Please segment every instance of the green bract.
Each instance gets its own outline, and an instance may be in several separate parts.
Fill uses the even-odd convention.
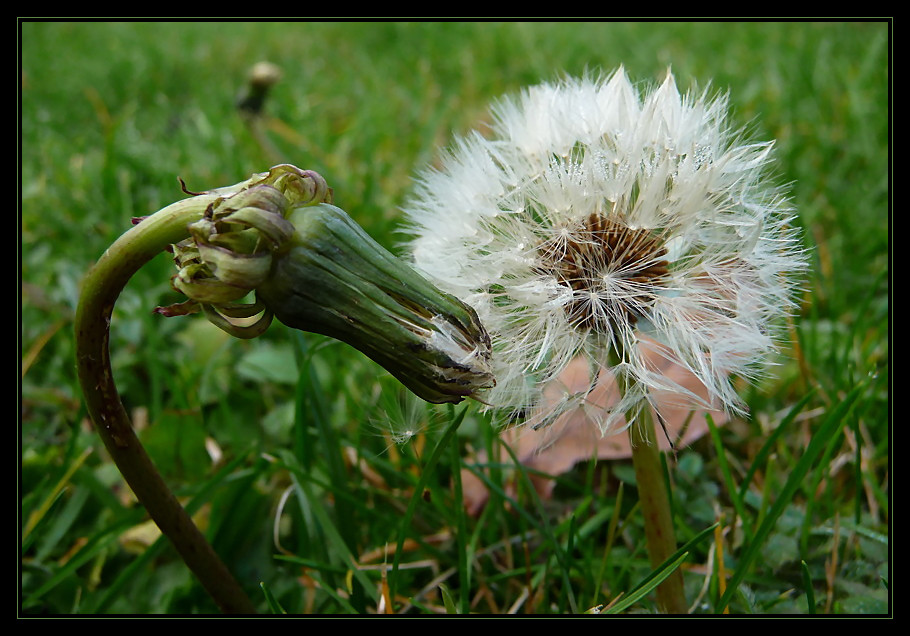
[[[456,402],[478,389],[493,386],[489,368],[490,342],[474,311],[453,297],[438,290],[412,269],[373,241],[343,210],[328,204],[293,209],[288,218],[296,230],[293,239],[286,244],[287,251],[276,258],[271,274],[257,289],[257,298],[285,324],[303,330],[324,334],[351,344],[387,369],[416,394],[431,402]]]
[[[173,247],[178,270],[173,283],[190,300],[159,311],[170,316],[202,310],[213,323],[237,337],[250,338],[262,334],[274,316],[289,327],[326,335],[350,344],[384,367],[417,395],[432,403],[457,402],[495,384],[490,368],[490,340],[473,310],[456,298],[441,291],[377,243],[342,210],[331,204],[332,192],[318,174],[284,164],[251,179],[213,202],[201,219],[189,225],[190,238]],[[256,300],[242,303],[252,293]]]

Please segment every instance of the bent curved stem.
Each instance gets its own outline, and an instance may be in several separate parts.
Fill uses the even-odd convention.
[[[102,256],[86,276],[75,319],[76,357],[78,373],[88,412],[110,455],[137,498],[223,612],[247,614],[256,613],[252,603],[165,483],[135,434],[130,420],[121,402],[112,374],[109,350],[109,326],[114,304],[131,276],[155,256],[187,236],[187,225],[202,217],[207,206],[219,197],[212,192],[177,202],[148,217],[121,236]]]

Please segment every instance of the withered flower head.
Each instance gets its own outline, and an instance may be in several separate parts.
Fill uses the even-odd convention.
[[[264,333],[274,316],[290,327],[330,336],[354,346],[386,369],[418,396],[432,403],[457,402],[495,384],[490,367],[490,341],[474,310],[453,296],[441,291],[377,243],[342,210],[332,204],[332,192],[320,175],[282,164],[224,192],[189,229],[190,238],[173,247],[178,270],[172,285],[188,297],[188,301],[158,310],[167,316],[203,311],[214,324],[237,337],[252,338]]]

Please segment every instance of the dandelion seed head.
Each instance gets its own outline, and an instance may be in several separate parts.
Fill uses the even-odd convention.
[[[639,91],[621,68],[607,77],[569,79],[537,86],[494,104],[491,136],[473,134],[457,140],[438,168],[423,172],[405,209],[414,238],[409,245],[414,264],[438,285],[473,306],[491,337],[496,385],[482,395],[483,402],[509,419],[536,417],[532,424],[551,421],[564,411],[586,404],[596,382],[606,373],[622,381],[625,390],[618,402],[597,417],[602,433],[621,430],[627,414],[658,391],[689,400],[695,397],[649,364],[655,353],[685,366],[705,384],[712,404],[736,412],[744,408],[729,379],[732,373],[753,379],[776,344],[776,327],[793,306],[793,297],[806,262],[786,195],[768,176],[773,161],[772,142],[749,142],[728,122],[726,96],[679,92],[672,74],[655,87]],[[591,389],[559,391],[559,376],[570,362],[581,355],[591,369]]]

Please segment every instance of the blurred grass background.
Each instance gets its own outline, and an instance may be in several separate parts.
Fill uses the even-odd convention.
[[[232,184],[281,160],[321,172],[335,190],[335,201],[386,247],[397,247],[401,206],[417,169],[433,161],[453,135],[484,123],[491,99],[543,80],[624,66],[632,78],[656,82],[670,66],[682,87],[711,85],[730,94],[733,117],[762,139],[777,138],[781,178],[789,182],[815,263],[793,339],[773,379],[747,392],[753,416],[679,452],[671,470],[680,538],[687,541],[719,519],[725,531],[722,570],[714,541],[700,541],[686,561],[686,581],[697,612],[716,612],[728,575],[744,563],[729,610],[738,613],[880,613],[889,611],[889,259],[890,25],[886,22],[593,22],[587,23],[27,22],[20,22],[21,280],[20,347],[20,614],[204,612],[215,609],[172,550],[150,530],[86,421],[74,370],[71,322],[84,272],[135,216],[151,213],[180,198],[178,175],[192,191]],[[625,461],[590,463],[560,477],[555,498],[542,502],[504,467],[489,474],[490,502],[478,518],[467,516],[459,502],[458,468],[468,451],[495,447],[495,435],[477,411],[415,405],[379,368],[343,345],[275,326],[257,342],[232,341],[200,317],[163,319],[150,310],[180,299],[169,288],[172,264],[164,254],[135,276],[119,300],[112,320],[112,356],[117,382],[147,449],[178,495],[193,506],[217,550],[264,610],[297,613],[375,613],[385,582],[396,592],[395,612],[565,613],[583,611],[629,593],[648,576],[630,469]],[[265,106],[277,158],[258,145],[235,108],[251,65],[268,59],[284,72]],[[419,476],[449,422],[464,415],[456,444],[442,454],[419,504],[408,512]],[[821,427],[830,434],[820,455],[800,466],[807,444]],[[398,571],[381,574],[401,536],[407,537]],[[779,490],[796,465],[808,473],[795,491]],[[776,516],[760,544],[750,540],[771,511]],[[653,611],[653,601],[646,595],[626,611]]]

